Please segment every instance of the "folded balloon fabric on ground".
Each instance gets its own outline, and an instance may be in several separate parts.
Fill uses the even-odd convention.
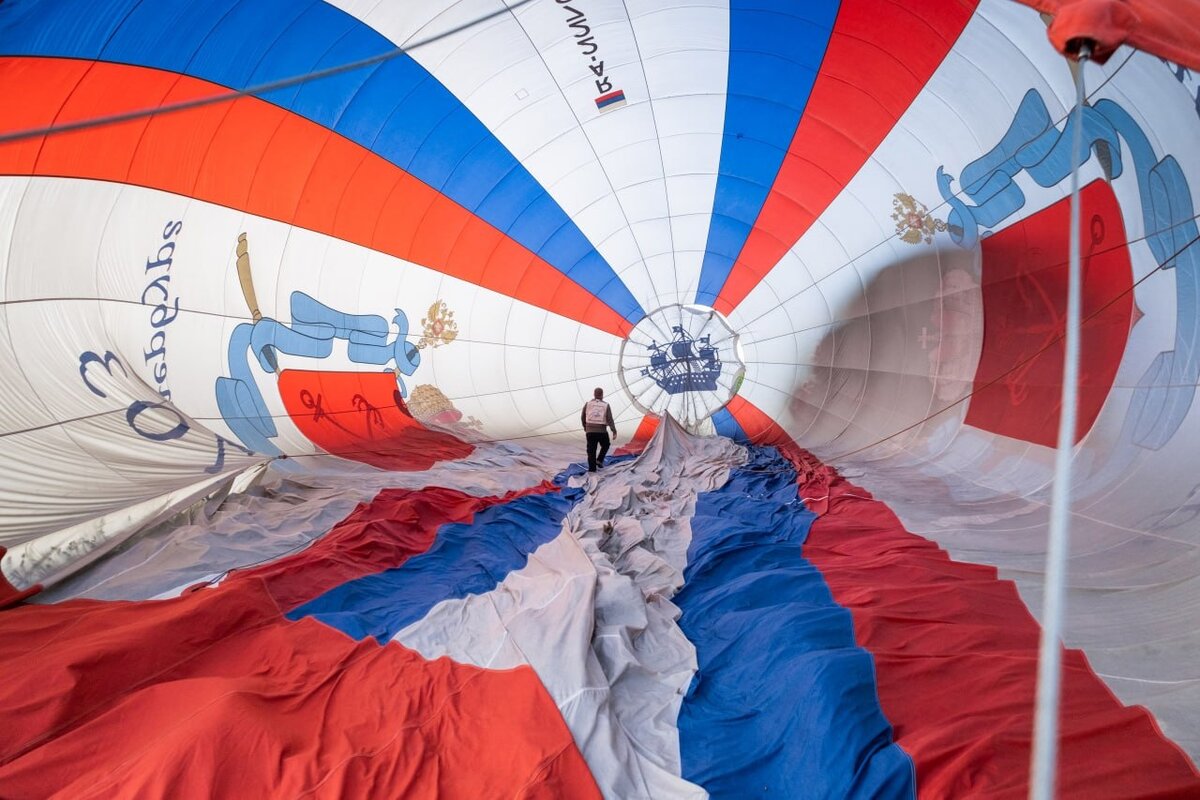
[[[220,581],[177,586],[172,599],[133,601],[74,599],[0,614],[4,707],[11,709],[0,772],[8,796],[208,796],[230,792],[281,795],[731,797],[754,785],[788,796],[1016,796],[1025,793],[1038,629],[1011,584],[987,568],[961,563],[903,529],[886,507],[800,451],[692,437],[668,421],[638,456],[620,456],[596,477],[576,466],[548,480],[499,496],[482,497],[447,488],[383,489],[303,550],[226,574]],[[1066,796],[1129,797],[1152,786],[1162,796],[1189,796],[1200,785],[1185,756],[1160,734],[1147,712],[1119,704],[1077,651],[1068,652],[1060,785]]]
[[[1200,447],[1200,0],[644,0],[359,2],[339,0],[2,0],[0,29],[0,798],[174,797],[1043,798],[1139,798],[1200,797]],[[1063,666],[1057,718],[1057,758],[1032,771],[1038,668],[1061,632]],[[584,468],[586,411],[608,423],[613,448],[596,474]],[[1079,382],[1063,380],[1077,341]]]

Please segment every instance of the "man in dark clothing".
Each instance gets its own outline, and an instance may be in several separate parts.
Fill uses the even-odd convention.
[[[605,428],[610,428],[614,437],[617,433],[609,404],[603,400],[604,393],[602,388],[595,388],[593,399],[585,403],[581,415],[581,422],[586,434],[589,472],[595,472],[598,467],[603,468],[604,460],[610,446],[610,440]]]

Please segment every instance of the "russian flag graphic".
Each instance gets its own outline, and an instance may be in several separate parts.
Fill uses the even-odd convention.
[[[602,111],[608,110],[625,104],[625,96],[623,90],[615,90],[596,98],[595,101],[597,108]]]

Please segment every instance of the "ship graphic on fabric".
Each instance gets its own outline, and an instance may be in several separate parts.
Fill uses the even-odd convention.
[[[710,344],[710,335],[705,335],[696,340],[681,326],[671,326],[675,337],[664,345],[653,342],[647,347],[651,351],[650,366],[642,370],[643,375],[652,378],[666,393],[675,394],[691,391],[712,391],[717,389],[717,380],[723,370],[718,349]]]

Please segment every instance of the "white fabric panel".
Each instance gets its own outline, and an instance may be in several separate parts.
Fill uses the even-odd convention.
[[[0,179],[21,197],[12,236],[0,255],[4,264],[7,336],[0,362],[25,379],[0,382],[0,407],[23,410],[6,416],[0,461],[6,474],[20,476],[1,487],[6,510],[0,543],[9,546],[142,500],[166,494],[204,477],[206,468],[216,468],[218,443],[206,425],[168,407],[154,408],[175,387],[175,374],[154,373],[161,359],[147,356],[165,343],[172,355],[189,323],[178,320],[165,324],[165,339],[155,339],[151,317],[159,300],[157,294],[147,295],[148,305],[139,302],[147,283],[146,264],[162,250],[169,258],[178,239],[173,224],[190,201],[163,195],[153,206],[130,204],[137,192],[117,186],[84,181]],[[235,471],[255,461],[230,451],[219,471]],[[128,215],[143,213],[137,235],[129,235]],[[185,428],[185,434],[165,441],[156,439]],[[52,244],[54,269],[44,268]],[[202,350],[208,344],[199,336],[191,341]],[[106,304],[90,298],[116,298]],[[117,281],[124,289],[114,294]]]
[[[1027,89],[1038,89],[1055,121],[1063,119],[1073,101],[1070,71],[1045,42],[1045,26],[1036,14],[1013,3],[983,2],[945,62],[881,146],[811,229],[729,318],[744,329],[749,373],[741,393],[818,454],[832,460],[890,505],[909,529],[942,545],[957,559],[998,566],[1002,578],[1013,579],[1033,613],[1040,614],[1052,449],[963,425],[983,340],[979,253],[961,250],[940,233],[931,245],[900,242],[890,223],[892,196],[906,192],[944,219],[935,177],[939,165],[952,175],[998,143]],[[1124,173],[1109,183],[1122,210],[1135,283],[1135,319],[1111,393],[1076,456],[1066,643],[1084,649],[1092,665],[1124,703],[1148,706],[1168,736],[1195,758],[1200,754],[1200,677],[1193,664],[1200,637],[1186,620],[1198,614],[1196,566],[1200,561],[1200,528],[1194,523],[1196,409],[1160,451],[1134,446],[1128,434],[1130,400],[1156,355],[1176,348],[1177,277],[1161,269],[1143,238],[1146,228],[1131,152],[1124,147]],[[1173,155],[1189,183],[1194,207],[1200,207],[1200,126],[1193,94],[1157,58],[1122,50],[1101,67],[1085,67],[1092,100],[1114,99],[1136,119],[1158,156]],[[1067,197],[1068,181],[1043,189],[1022,173],[1015,176],[1026,204],[1002,223],[1003,227],[1023,219]],[[1105,176],[1096,155],[1081,170],[1081,185]],[[941,329],[933,344],[923,341],[927,327]],[[778,363],[803,365],[793,379]]]
[[[627,105],[600,112],[593,101],[598,95],[589,57],[582,55],[562,5],[534,3],[409,53],[477,116],[548,191],[647,309],[694,298],[715,190],[724,122],[728,53],[728,7],[710,0],[665,9],[648,0],[622,4],[591,4],[582,9],[613,88],[625,91]],[[333,3],[401,45],[452,28],[495,11],[495,3],[479,0],[457,3],[442,12],[415,10],[405,5],[339,0]]]
[[[953,175],[1000,140],[1027,90],[1037,89],[1055,120],[1065,116],[1074,94],[1070,72],[1046,41],[1045,26],[1036,14],[1009,2],[982,3],[947,57],[885,140],[819,219],[729,317],[742,332],[749,364],[799,363],[804,369],[797,382],[779,384],[783,372],[749,370],[747,381],[774,387],[776,391],[756,395],[764,410],[812,447],[848,454],[912,425],[916,426],[876,446],[876,456],[895,456],[913,441],[945,442],[947,425],[952,435],[966,412],[965,398],[978,360],[982,336],[977,253],[962,251],[942,233],[930,244],[911,245],[898,239],[891,218],[894,195],[909,194],[943,219],[946,212],[935,181],[939,166]],[[1067,196],[1066,182],[1043,189],[1022,173],[1015,178],[1026,198],[1025,205],[1002,224],[1011,225]],[[953,332],[963,346],[941,347],[920,341],[930,323],[913,315],[931,300],[943,324],[951,318],[961,323]],[[1124,208],[1129,238],[1142,227],[1136,185],[1128,172],[1113,185]],[[1115,58],[1105,67],[1088,67],[1089,85],[1099,85],[1122,59]],[[1084,183],[1104,175],[1095,157],[1081,172]],[[1135,261],[1135,280],[1155,265],[1146,253]],[[962,114],[963,97],[987,98]],[[852,320],[862,331],[857,344],[847,331]],[[785,308],[795,342],[776,309]],[[930,422],[922,422],[928,415],[946,408]]]
[[[579,405],[616,370],[620,339],[479,287],[346,242],[218,206],[147,189],[71,179],[0,179],[4,192],[23,198],[16,212],[10,211],[12,238],[0,255],[5,281],[6,346],[0,349],[0,363],[13,378],[0,386],[5,437],[0,466],[22,478],[0,487],[10,513],[0,523],[0,544],[11,545],[169,492],[204,475],[207,468],[230,473],[258,460],[218,441],[238,442],[221,417],[214,388],[217,377],[229,375],[228,344],[235,327],[252,319],[235,267],[237,236],[247,233],[255,293],[261,314],[288,324],[292,292],[303,292],[340,311],[392,319],[398,308],[408,317],[413,344],[422,336],[420,321],[433,301],[442,300],[455,315],[459,339],[424,351],[415,375],[403,377],[408,390],[426,384],[439,388],[465,417],[479,419],[484,437],[496,438],[576,430]],[[271,374],[254,364],[251,371],[279,432],[273,442],[284,452],[303,453],[317,450],[290,420]],[[381,368],[350,361],[346,341],[338,340],[326,359],[276,353],[280,369],[372,372]],[[634,418],[628,399],[613,395],[614,414]],[[132,404],[168,401],[170,407],[144,409],[130,422]],[[41,269],[48,242],[55,242],[56,269]],[[88,476],[64,497],[63,476]],[[181,425],[189,427],[181,438],[151,439],[169,435]]]
[[[423,619],[398,632],[396,640],[430,658],[444,657],[497,670],[531,664],[559,707],[605,798],[702,798],[708,795],[700,788],[681,779],[677,719],[682,698],[697,667],[694,648],[676,624],[680,611],[669,600],[681,586],[697,493],[717,488],[727,482],[730,468],[744,461],[744,451],[725,438],[692,438],[668,417],[642,455],[634,462],[611,466],[594,475],[571,479],[589,490],[563,523],[563,533],[531,555],[525,567],[508,575],[494,591],[439,603]]]
[[[219,475],[121,509],[110,514],[72,526],[21,544],[7,551],[0,560],[0,571],[10,584],[21,591],[37,585],[48,587],[91,564],[141,531],[161,522],[171,520],[183,509],[215,492],[224,484],[228,487],[238,475],[231,476]],[[260,470],[264,465],[254,465],[248,471]]]
[[[33,602],[53,602],[74,597],[113,600],[139,600],[177,596],[182,590],[201,581],[215,580],[230,570],[267,562],[306,547],[383,489],[439,486],[486,498],[534,486],[550,478],[581,457],[583,448],[539,442],[526,446],[511,444],[483,444],[465,460],[437,464],[428,471],[417,473],[389,472],[327,456],[317,456],[297,461],[274,461],[254,484],[227,495],[219,494],[180,518],[170,519],[149,529],[103,561],[34,597]],[[6,576],[16,577],[6,568],[12,552],[4,560]]]

